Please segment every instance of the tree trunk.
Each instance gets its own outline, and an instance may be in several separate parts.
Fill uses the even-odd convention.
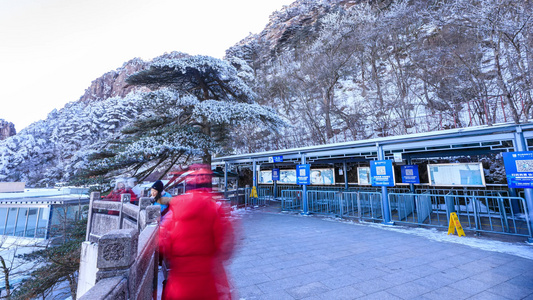
[[[508,105],[511,110],[515,124],[520,124],[520,117],[514,103],[513,98],[508,89],[503,78],[502,71],[501,72],[502,67],[500,61],[499,40],[495,44],[494,53],[496,70],[497,72],[497,85],[502,91],[504,95]]]
[[[9,270],[6,265],[4,258],[1,256],[0,255],[0,260],[2,271],[4,274],[5,279],[4,279],[6,291],[6,296],[3,298],[10,299],[10,289],[9,274]]]
[[[323,110],[325,118],[325,120],[326,142],[330,142],[329,141],[333,136],[333,132],[331,122],[331,102],[329,94],[327,90],[323,89],[322,93],[323,99]]]

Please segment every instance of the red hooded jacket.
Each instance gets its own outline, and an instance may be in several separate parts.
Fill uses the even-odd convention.
[[[170,210],[160,228],[160,252],[170,263],[170,272],[163,293],[163,299],[217,299],[230,297],[229,286],[223,264],[231,255],[234,243],[234,229],[232,223],[227,217],[224,207],[214,201],[211,193],[206,189],[198,189],[173,198],[170,204]]]

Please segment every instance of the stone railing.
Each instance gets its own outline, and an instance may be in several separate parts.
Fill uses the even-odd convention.
[[[149,198],[141,198],[138,206],[129,203],[129,195],[122,195],[121,202],[106,201],[100,200],[100,193],[92,192],[89,210],[86,241],[82,245],[77,295],[77,299],[157,299],[157,284],[158,262],[159,256],[157,251],[160,214],[159,206],[152,206]]]

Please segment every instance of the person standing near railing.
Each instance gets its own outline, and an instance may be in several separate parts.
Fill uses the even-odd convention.
[[[227,215],[228,211],[224,205],[215,201],[211,189],[212,171],[205,167],[190,174],[187,180],[187,193],[174,197],[170,203],[170,213],[160,226],[160,253],[170,264],[170,269],[167,281],[164,285],[162,299],[231,299],[231,292],[223,263],[231,257],[234,245],[234,225]]]
[[[162,218],[168,212],[169,208],[169,203],[172,197],[172,195],[164,190],[164,185],[162,181],[161,180],[157,180],[152,186],[150,190],[151,194],[151,200],[153,205],[155,205],[160,206],[161,214]]]

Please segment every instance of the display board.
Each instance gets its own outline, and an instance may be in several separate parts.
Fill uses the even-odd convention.
[[[358,184],[361,185],[370,185],[370,167],[359,167],[357,168]]]
[[[311,176],[310,180],[312,185],[335,185],[334,172],[334,168],[323,168],[321,169],[311,169]],[[279,180],[276,182],[279,184],[297,184],[296,180],[297,178],[295,169],[279,169]],[[259,172],[259,184],[273,184],[272,171],[270,170],[263,170]]]
[[[296,180],[298,185],[307,185],[311,184],[310,175],[310,164],[302,164],[296,166],[297,179]]]
[[[376,160],[370,162],[370,171],[371,185],[374,186],[390,186],[390,187],[395,185],[395,181],[393,164],[393,160]]]
[[[333,168],[330,168],[326,169],[311,169],[311,184],[316,185],[334,185],[335,183],[334,169]]]
[[[427,164],[430,185],[437,186],[474,186],[472,187],[481,186],[485,186],[485,181],[482,163],[453,163],[449,164]]]
[[[402,183],[413,184],[419,184],[420,182],[418,167],[417,165],[403,165],[405,166],[401,166],[401,171]]]
[[[533,151],[523,151],[521,152],[506,152],[502,153],[506,174],[508,185],[511,188],[533,188]]]

